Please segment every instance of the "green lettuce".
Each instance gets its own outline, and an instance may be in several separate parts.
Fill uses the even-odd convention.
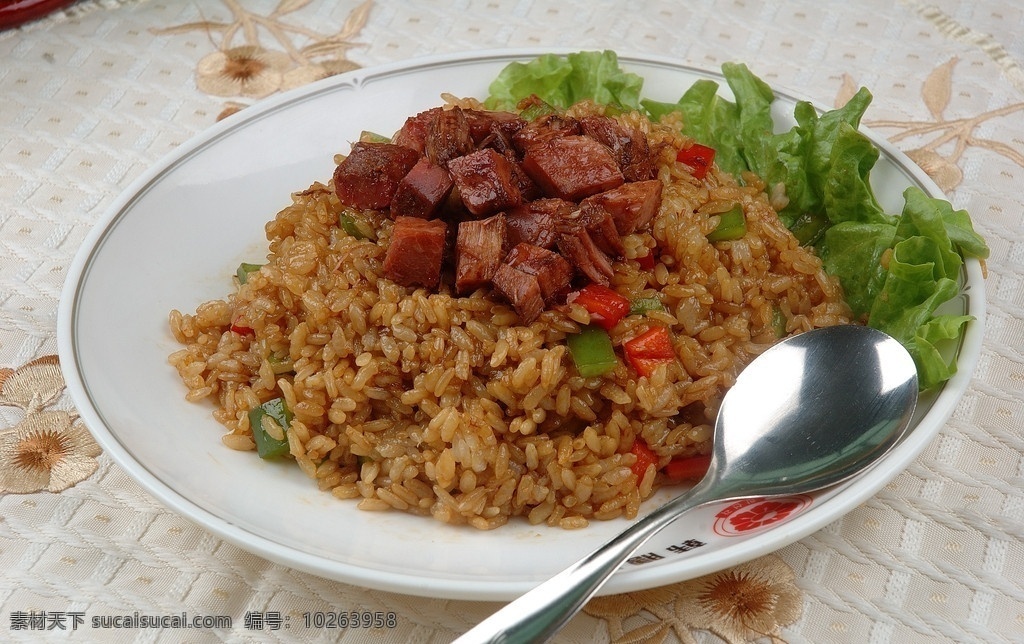
[[[828,163],[822,168],[821,195],[821,206],[832,225],[850,221],[890,224],[896,219],[886,214],[877,201],[870,183],[870,172],[879,158],[879,151],[870,140],[852,125],[844,121],[839,124],[829,152]]]
[[[882,288],[886,274],[881,262],[891,247],[895,234],[895,225],[854,222],[843,222],[828,228],[818,251],[827,273],[839,277],[844,290],[845,297],[855,316],[860,319],[866,319]]]
[[[585,99],[627,110],[637,109],[639,105],[639,96],[643,83],[642,76],[622,71],[615,52],[606,50],[599,52],[577,52],[564,57],[548,54],[527,63],[513,62],[506,66],[488,88],[490,94],[484,103],[489,109],[512,110],[520,100],[534,94],[549,104],[563,108]]]
[[[621,70],[614,52],[606,51],[542,57],[528,63],[511,63],[492,84],[486,104],[495,109],[509,109],[532,93],[561,108],[585,98],[624,109],[640,109],[654,121],[675,112],[681,114],[683,134],[716,150],[715,164],[740,179],[749,170],[762,178],[771,194],[784,193],[787,202],[778,214],[802,244],[814,246],[827,272],[838,278],[855,317],[890,334],[906,346],[916,361],[922,390],[933,387],[952,377],[956,364],[943,358],[942,345],[958,339],[971,316],[942,314],[940,306],[959,295],[958,279],[965,258],[987,258],[990,249],[974,230],[968,213],[911,186],[903,193],[905,205],[900,215],[885,213],[872,190],[870,174],[881,153],[858,128],[873,96],[863,87],[843,107],[822,112],[803,100],[794,107],[795,126],[779,133],[771,112],[775,97],[770,87],[742,64],[726,63],[721,68],[734,100],[720,97],[718,83],[703,78],[694,82],[675,104],[640,98],[642,78]]]
[[[736,129],[740,147],[739,151],[748,169],[763,177],[776,167],[774,124],[771,114],[771,105],[774,100],[774,93],[768,85],[758,78],[744,64],[724,63],[721,68],[729,86],[736,98]]]
[[[867,322],[871,326],[887,332],[906,346],[916,361],[921,388],[930,388],[946,380],[955,373],[955,362],[946,362],[940,351],[940,341],[957,339],[964,325],[974,318],[963,315],[937,314],[938,307],[959,294],[958,277],[965,257],[986,257],[989,251],[983,239],[974,231],[966,211],[954,211],[948,202],[929,197],[917,187],[910,187],[904,193],[905,207],[897,224],[891,246],[892,250],[880,289],[871,306]]]

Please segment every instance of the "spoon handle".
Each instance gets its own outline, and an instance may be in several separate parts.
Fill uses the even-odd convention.
[[[715,500],[704,495],[706,479],[687,492],[673,499],[634,523],[621,533],[583,558],[513,601],[456,640],[456,644],[467,644],[480,642],[525,643],[543,642],[558,632],[583,606],[636,549],[686,511]]]

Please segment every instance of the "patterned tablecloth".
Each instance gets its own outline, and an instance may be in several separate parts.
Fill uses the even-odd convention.
[[[722,0],[615,2],[608,0],[338,0],[219,0],[201,3],[160,0],[90,0],[0,34],[0,640],[20,642],[407,641],[448,642],[499,605],[415,597],[353,587],[276,565],[229,545],[159,504],[93,443],[65,393],[55,340],[57,303],[68,266],[85,237],[117,195],[159,158],[221,118],[268,96],[331,74],[423,55],[502,47],[606,48],[673,57],[711,70],[730,60],[745,61],[768,82],[828,105],[841,103],[863,84],[876,96],[864,121],[925,168],[957,208],[967,208],[992,250],[987,266],[988,313],[982,354],[970,388],[937,438],[903,474],[850,514],[778,552],[716,574],[666,587],[594,599],[559,637],[566,642],[700,641],[882,642],[1024,642],[1024,250],[1024,6],[998,0],[816,0]],[[396,613],[393,626],[367,629],[280,628],[282,617],[340,608]],[[132,614],[228,616],[232,625],[210,623],[204,629],[102,628],[96,618]]]

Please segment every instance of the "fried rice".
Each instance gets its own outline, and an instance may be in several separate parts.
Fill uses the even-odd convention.
[[[724,393],[747,363],[785,335],[852,321],[839,284],[780,221],[758,176],[735,178],[714,168],[700,181],[675,156],[689,143],[671,117],[654,124],[635,111],[614,117],[647,135],[656,158],[664,199],[650,229],[624,236],[625,259],[615,262],[611,287],[628,298],[659,298],[663,308],[627,316],[609,332],[616,347],[656,324],[669,328],[677,358],[642,378],[621,359],[612,373],[586,378],[577,374],[565,341],[590,321],[588,312],[574,302],[549,309],[527,326],[506,301],[483,291],[459,297],[445,284],[436,292],[400,286],[382,276],[382,262],[393,224],[385,215],[373,219],[375,239],[349,235],[338,225],[342,207],[329,180],[299,191],[266,227],[268,261],[226,298],[203,303],[192,313],[170,312],[170,330],[183,347],[169,357],[188,390],[187,401],[213,401],[213,416],[228,429],[222,443],[235,450],[255,450],[248,411],[270,399],[281,396],[294,415],[285,434],[289,456],[319,488],[364,510],[396,510],[491,530],[518,516],[533,524],[582,529],[589,521],[636,517],[641,503],[666,481],[657,469],[675,457],[710,453],[713,421]],[[720,214],[741,203],[748,231],[740,240],[708,242]],[[631,446],[641,438],[661,461],[637,472]],[[604,114],[604,107],[584,102],[569,109],[570,115]],[[645,270],[637,260],[655,250],[655,268]],[[253,332],[242,335],[231,329],[240,323]]]

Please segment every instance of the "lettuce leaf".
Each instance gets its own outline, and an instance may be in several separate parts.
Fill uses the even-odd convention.
[[[489,96],[484,103],[489,109],[512,110],[520,100],[534,94],[549,104],[563,108],[585,99],[623,109],[638,109],[639,97],[643,82],[642,76],[622,71],[615,52],[606,50],[601,52],[591,51],[577,52],[564,57],[548,54],[527,63],[513,62],[506,66],[489,86]]]
[[[879,158],[879,151],[869,139],[848,122],[840,122],[830,152],[829,162],[823,171],[822,190],[822,205],[830,223],[835,224],[850,221],[893,224],[895,218],[885,213],[876,198],[870,183],[869,173]]]
[[[819,116],[817,110],[808,102],[799,101],[793,113],[801,132],[806,132],[810,139],[810,153],[806,160],[806,171],[817,195],[824,199],[824,179],[832,165],[833,153],[842,131],[855,131],[872,99],[870,92],[865,88],[861,88],[843,107],[825,112]]]
[[[866,319],[885,282],[886,272],[882,265],[882,258],[892,246],[892,241],[895,237],[896,227],[890,224],[851,222],[839,223],[828,228],[824,235],[824,239],[818,250],[826,273],[839,277],[847,301],[855,317]]]
[[[774,151],[778,156],[780,162],[760,173],[770,185],[783,184],[789,201],[779,215],[790,228],[803,216],[808,214],[820,220],[828,219],[833,223],[843,220],[866,221],[871,217],[858,212],[853,214],[841,209],[829,208],[829,176],[834,164],[836,152],[851,150],[866,152],[864,146],[857,148],[856,129],[871,100],[870,92],[862,88],[844,107],[819,114],[810,103],[803,101],[797,103],[794,109],[794,117],[797,123],[790,131],[774,138]],[[867,164],[864,171],[858,170],[857,174],[865,179],[878,155],[876,150],[873,157],[861,157]],[[875,201],[869,184],[864,180],[863,187],[867,193],[863,203],[868,204]]]
[[[771,114],[771,105],[775,98],[774,93],[768,85],[754,75],[745,64],[723,63],[722,71],[731,90],[736,98],[737,128],[740,154],[746,162],[746,168],[764,178],[776,164],[774,124]]]
[[[973,317],[936,313],[940,306],[958,295],[959,287],[957,280],[965,257],[985,257],[989,251],[982,238],[976,234],[965,211],[954,211],[948,202],[930,197],[917,187],[909,187],[904,192],[905,206],[896,224],[843,222],[827,230],[821,253],[827,271],[840,277],[849,303],[857,315],[867,314],[867,324],[891,335],[905,345],[916,361],[921,389],[934,387],[952,376],[956,368],[955,361],[947,362],[941,351],[942,342],[958,339],[964,325]]]
[[[958,280],[965,257],[986,258],[990,252],[983,238],[974,231],[969,214],[912,186],[903,193],[905,205],[899,216],[886,213],[873,192],[870,174],[881,153],[857,128],[873,97],[867,89],[861,88],[843,107],[819,113],[810,102],[798,102],[794,108],[795,126],[777,133],[771,110],[775,99],[772,89],[742,64],[726,63],[721,68],[735,101],[719,96],[719,84],[706,78],[695,81],[674,104],[639,98],[643,79],[620,69],[613,51],[541,57],[529,63],[511,63],[491,85],[487,106],[496,109],[509,109],[531,93],[561,108],[585,98],[625,109],[643,109],[653,121],[676,111],[682,116],[682,133],[716,150],[715,164],[741,181],[743,172],[752,171],[761,177],[772,194],[782,188],[789,203],[778,214],[802,244],[815,246],[826,271],[839,278],[854,316],[902,341],[916,360],[922,390],[934,387],[952,376],[957,365],[944,359],[943,348],[959,337],[971,316],[942,314],[941,306],[959,294]]]
[[[941,304],[955,297],[959,291],[957,279],[963,260],[948,232],[946,212],[952,210],[945,201],[930,198],[915,186],[904,191],[906,204],[896,227],[884,282],[870,310],[867,324],[890,334],[904,344],[915,359],[922,389],[934,386],[949,378],[955,371],[955,362],[946,363],[937,345],[940,340],[949,340],[959,336],[962,326],[971,320],[970,316],[936,315],[936,311]]]

